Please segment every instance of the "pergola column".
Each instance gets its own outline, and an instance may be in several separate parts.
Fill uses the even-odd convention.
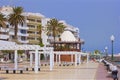
[[[45,62],[47,60],[46,55],[46,46],[44,46],[44,49],[43,54],[45,58]]]
[[[75,52],[75,66],[77,66],[77,54]]]
[[[38,73],[38,50],[36,48],[35,53],[35,73]]]
[[[14,68],[17,69],[18,67],[18,63],[17,59],[18,57],[17,50],[14,51],[14,57],[15,55],[14,60],[14,65],[15,63]]]
[[[50,53],[50,72],[53,68],[53,60],[54,56],[53,58],[54,53],[53,55],[53,50],[51,48]]]
[[[59,53],[59,64],[61,64],[61,55]]]
[[[33,53],[30,53],[30,67],[32,67],[33,59]]]
[[[87,53],[87,64],[89,60],[89,55]]]
[[[73,54],[71,54],[71,61],[73,64]]]
[[[81,64],[81,54],[79,54],[79,64]]]
[[[52,55],[53,65],[54,67],[54,54],[52,49],[51,51]]]
[[[57,58],[58,60],[57,55],[57,54],[55,54],[56,56],[56,65],[58,61]]]
[[[76,52],[77,54],[77,63],[80,64],[80,59],[79,61],[80,58],[78,52]]]
[[[41,55],[40,57],[41,54],[39,52],[38,57],[38,66],[40,66],[40,59]]]

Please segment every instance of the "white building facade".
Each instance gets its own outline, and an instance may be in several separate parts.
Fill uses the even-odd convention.
[[[43,44],[45,45],[49,45],[49,41],[52,40],[53,40],[53,36],[48,36],[46,35],[46,31],[43,29],[46,27],[47,23],[50,19],[51,18],[47,18],[43,15],[39,13],[24,12],[22,15],[24,15],[26,19],[26,21],[24,25],[22,26],[18,25],[18,34],[17,32],[18,38],[18,42],[24,44],[38,44],[39,40],[38,42],[39,35],[37,30],[37,26],[40,24],[41,24],[43,28],[42,35],[41,35],[43,40]],[[14,37],[14,27],[11,26],[11,24],[10,26],[8,22],[6,22],[7,24],[7,28],[4,28],[0,27],[0,32],[1,32],[0,36],[0,40],[5,40],[12,41],[12,40]],[[60,22],[61,22],[66,26],[68,26],[64,29],[71,32],[72,32],[72,33],[75,37],[77,39],[81,38],[79,36],[79,29],[71,25],[67,24],[64,20],[60,20]],[[12,7],[8,6],[2,6],[4,7],[0,7],[0,13],[4,14],[7,18],[9,14],[12,13]],[[56,37],[56,40],[59,40],[59,37]]]
[[[0,35],[0,39],[3,40],[7,40],[12,41],[14,36],[14,27],[12,26],[7,22],[6,21],[7,27],[8,28],[2,28],[2,26],[0,30],[2,33]],[[18,42],[24,44],[28,43],[27,36],[28,38],[28,36],[27,32],[28,28],[25,23],[23,26],[18,25],[18,34],[17,32],[18,38]],[[13,12],[12,7],[8,6],[2,6],[4,7],[0,7],[0,14],[1,12],[4,16],[5,15],[6,18],[9,17],[7,16]]]

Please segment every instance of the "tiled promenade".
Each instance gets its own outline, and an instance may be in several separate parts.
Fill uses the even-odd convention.
[[[55,66],[52,72],[51,70],[50,72],[49,67],[50,66],[43,66],[41,67],[41,71],[36,74],[32,71],[24,71],[23,74],[14,74],[12,73],[6,74],[5,71],[0,71],[0,80],[113,80],[110,78],[106,77],[107,72],[106,71],[104,66],[99,64],[100,63],[90,62],[87,64],[82,64],[76,67],[74,66]]]
[[[111,74],[107,72],[106,68],[103,64],[99,64],[98,69],[96,75],[96,80],[114,80],[111,78]]]
[[[113,78],[112,78],[110,73],[108,71],[107,73],[106,67],[102,64],[100,63],[98,67],[98,69],[96,75],[96,80],[113,80]],[[120,74],[120,69],[118,67],[118,80],[120,80],[120,76],[119,78]]]

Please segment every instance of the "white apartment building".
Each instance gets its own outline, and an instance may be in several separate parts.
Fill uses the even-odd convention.
[[[39,44],[39,40],[40,34],[37,32],[39,32],[38,25],[41,25],[42,27],[42,19],[46,18],[44,17],[45,16],[39,13],[37,13],[25,12],[24,14],[26,18],[26,24],[28,28],[27,32],[29,36],[27,38],[28,42],[29,40],[28,44]]]
[[[17,32],[18,36],[18,41],[23,44],[38,44],[39,42],[39,40],[38,40],[40,36],[38,33],[38,31],[37,27],[40,23],[44,28],[43,29],[42,36],[43,42],[45,45],[49,45],[49,41],[54,39],[53,38],[52,36],[48,36],[46,35],[46,31],[44,31],[45,26],[46,28],[47,23],[50,19],[51,18],[47,18],[43,15],[39,13],[25,12],[21,15],[24,15],[26,19],[26,23],[22,26],[18,25],[18,34]],[[7,28],[0,28],[0,32],[1,30],[2,34],[0,34],[0,39],[3,40],[7,40],[12,41],[12,40],[14,36],[14,31],[13,27],[9,25],[10,24],[6,22],[7,24]],[[78,38],[79,40],[79,29],[68,24],[63,20],[60,20],[60,22],[61,22],[66,26],[68,26],[64,29],[70,31],[71,31],[77,40]],[[0,7],[0,12],[4,14],[6,17],[11,13],[12,13],[12,7],[8,6],[2,6],[4,7]],[[57,40],[60,38],[58,37],[55,39]]]
[[[0,28],[0,32],[1,30],[2,34],[0,34],[0,39],[3,40],[7,40],[12,41],[12,40],[14,36],[14,29],[11,25],[10,26],[8,22],[6,22],[7,24],[7,28]],[[18,25],[18,34],[17,32],[18,38],[18,42],[23,44],[27,44],[28,43],[27,36],[28,38],[28,33],[27,32],[28,28],[26,24],[25,24],[22,26]],[[2,6],[4,7],[0,7],[0,12],[5,15],[6,19],[11,12],[12,14],[12,7],[8,6]]]

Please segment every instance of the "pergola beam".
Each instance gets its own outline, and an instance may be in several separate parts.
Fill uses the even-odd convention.
[[[38,45],[24,45],[10,44],[12,45],[7,44],[3,45],[5,44],[1,44],[0,49],[1,50],[14,50],[15,54],[14,52],[15,57],[14,60],[15,64],[14,62],[14,68],[17,69],[18,68],[18,64],[17,60],[18,56],[17,54],[17,50],[31,50],[35,52],[35,73],[39,73],[38,72],[39,63],[38,63],[40,59],[39,57],[38,59],[38,54],[40,50],[41,52],[40,53],[45,50],[49,51],[50,49],[50,54],[52,55],[51,58],[53,58],[53,48],[49,47],[50,48],[45,47],[47,48],[41,47]],[[50,69],[51,71],[53,67],[53,59],[52,59],[50,61],[52,60],[51,64],[52,62]],[[47,54],[49,53],[47,52],[46,52]],[[32,56],[31,55],[31,57],[32,57]],[[32,61],[31,60],[31,62],[32,62]],[[32,67],[32,64],[31,65]]]

